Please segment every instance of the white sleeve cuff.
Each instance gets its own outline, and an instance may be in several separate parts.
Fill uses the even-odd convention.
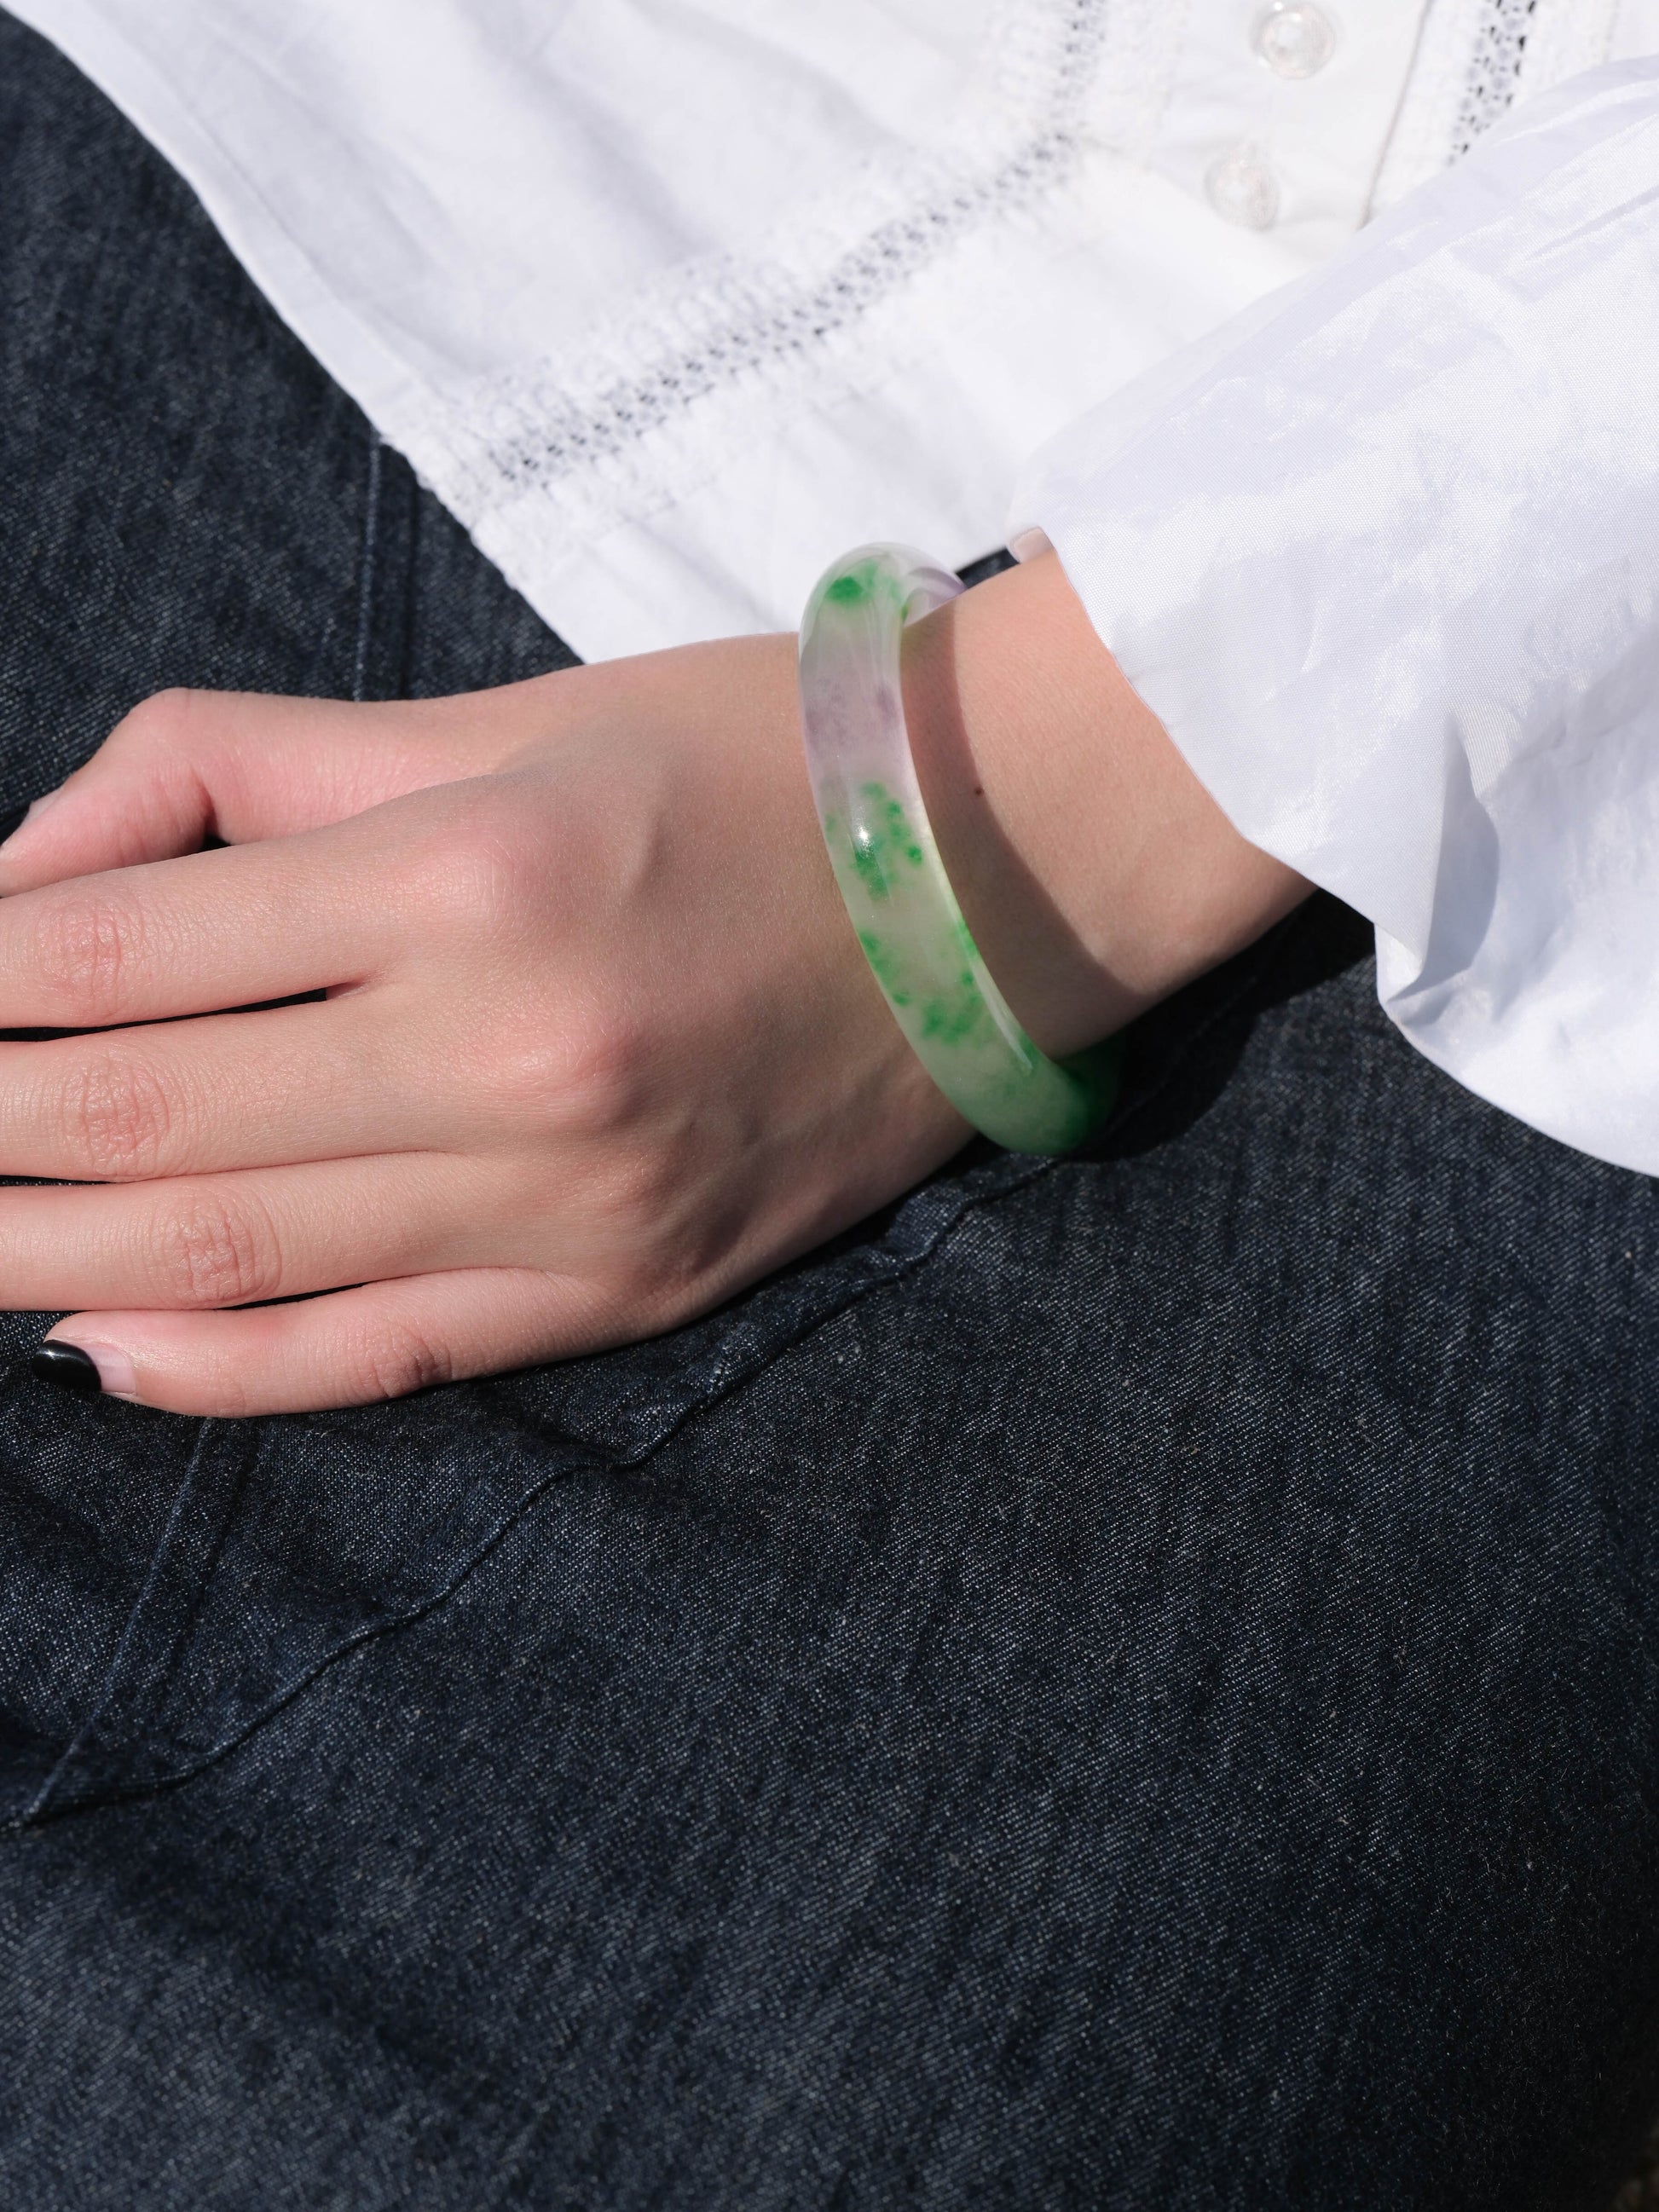
[[[1603,1159],[1659,1173],[1659,62],[1595,71],[1536,104],[1366,231],[1334,261],[1050,441],[1024,471],[1010,535],[1048,537],[1124,673],[1243,835],[1364,913],[1377,927],[1381,1001],[1413,1043],[1467,1086],[1540,1129]]]

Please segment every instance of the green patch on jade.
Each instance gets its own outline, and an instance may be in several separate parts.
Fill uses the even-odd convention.
[[[890,989],[900,977],[900,962],[896,952],[873,932],[861,928],[858,932],[859,940],[872,969],[884,986]]]
[[[903,601],[896,580],[881,564],[874,561],[863,561],[843,571],[822,592],[824,603],[846,609],[860,606],[878,598],[885,599],[902,614]]]
[[[860,820],[848,839],[850,863],[872,901],[884,900],[890,894],[894,865],[898,860],[918,869],[925,861],[924,848],[902,802],[892,797],[880,782],[870,782],[860,786],[860,795],[870,802],[877,818]],[[833,845],[835,817],[824,817],[824,834]]]
[[[956,1002],[938,996],[927,1001],[922,1010],[921,1035],[926,1039],[946,1046],[957,1046],[976,1041],[989,1026],[989,1015],[984,1001],[970,977],[963,979],[968,988]]]

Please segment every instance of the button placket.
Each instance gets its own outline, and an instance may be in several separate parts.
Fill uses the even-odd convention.
[[[1267,0],[1249,24],[1249,46],[1260,64],[1283,80],[1306,80],[1327,66],[1335,50],[1337,37],[1332,17],[1316,0]],[[1210,204],[1224,221],[1259,232],[1273,228],[1281,210],[1281,185],[1269,156],[1256,140],[1248,138],[1223,150],[1211,163],[1203,179]]]

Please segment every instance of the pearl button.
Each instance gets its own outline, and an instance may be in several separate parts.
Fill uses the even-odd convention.
[[[1224,220],[1249,229],[1265,230],[1273,225],[1279,209],[1279,181],[1262,155],[1254,147],[1243,143],[1224,153],[1212,165],[1206,176],[1206,190],[1212,205]]]
[[[1283,77],[1297,79],[1310,77],[1325,66],[1335,49],[1335,33],[1328,15],[1311,0],[1275,0],[1256,17],[1252,40],[1258,57],[1273,71]]]

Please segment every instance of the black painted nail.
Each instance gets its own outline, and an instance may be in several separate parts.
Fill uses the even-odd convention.
[[[38,1347],[30,1362],[32,1374],[38,1379],[52,1382],[62,1388],[82,1395],[98,1395],[102,1389],[101,1377],[95,1362],[80,1347],[69,1342],[47,1339]]]

